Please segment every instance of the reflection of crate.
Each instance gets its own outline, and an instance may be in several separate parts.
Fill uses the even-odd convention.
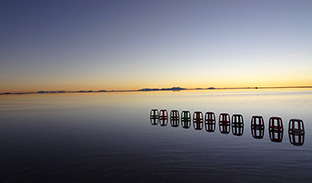
[[[160,126],[167,126],[168,122],[168,119],[159,119]]]
[[[240,125],[236,125],[238,126],[232,126],[232,132],[234,136],[242,136],[244,131],[244,126]]]
[[[156,118],[150,118],[150,121],[152,125],[157,125],[158,123],[158,119]]]
[[[269,136],[272,142],[282,142],[283,136],[283,130],[276,128],[269,128]]]
[[[215,130],[216,123],[215,122],[211,122],[207,121],[209,122],[206,121],[205,126],[206,131],[209,132],[214,132]]]

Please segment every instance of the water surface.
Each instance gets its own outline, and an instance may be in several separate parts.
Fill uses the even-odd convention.
[[[312,169],[312,119],[311,115],[312,107],[312,90],[252,90],[232,91],[223,91],[142,92],[124,93],[94,93],[72,94],[16,95],[0,96],[0,112],[1,182],[39,181],[54,182],[85,182],[89,181],[114,182],[171,182],[175,181],[184,182],[265,182],[310,182]],[[153,125],[150,121],[150,110],[154,108],[179,111],[188,110],[192,115],[194,111],[213,112],[218,116],[220,113],[241,114],[244,119],[243,133],[239,136],[233,134],[233,128],[226,134],[221,133],[217,121],[214,132],[207,132],[204,125],[203,130],[195,130],[192,123],[188,129],[182,127],[180,119],[178,125],[172,125],[169,118],[167,126],[161,126],[159,121]],[[290,143],[288,131],[288,123],[291,118],[303,119],[305,130],[304,141],[302,145],[294,145]],[[281,142],[272,142],[269,136],[269,118],[274,116],[282,118],[284,129]],[[252,136],[251,129],[251,117],[256,115],[263,116],[265,128],[263,138],[257,139]]]

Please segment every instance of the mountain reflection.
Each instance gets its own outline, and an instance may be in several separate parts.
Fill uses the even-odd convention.
[[[235,136],[242,136],[244,133],[244,119],[243,115],[239,114],[233,114],[231,119],[230,114],[226,113],[220,113],[218,122],[220,134],[229,134],[232,127],[232,134]],[[202,130],[204,125],[207,132],[214,132],[216,127],[216,118],[214,112],[206,112],[204,117],[202,111],[195,111],[193,114],[193,126],[195,130]],[[289,121],[288,130],[289,142],[293,145],[298,146],[302,146],[304,143],[305,134],[304,125],[303,121],[299,119],[292,119]],[[269,117],[269,137],[272,142],[283,142],[283,134],[284,130],[282,118],[278,117]],[[182,111],[181,116],[178,110],[170,110],[170,125],[175,128],[179,127],[180,123],[180,117],[181,117],[181,126],[185,129],[189,129],[191,125],[191,115],[190,111]],[[264,120],[262,116],[252,116],[250,125],[251,133],[252,137],[256,139],[263,139],[264,135]],[[159,124],[161,126],[168,126],[168,112],[165,108],[159,111],[156,109],[151,109],[150,114],[150,123],[154,126]]]

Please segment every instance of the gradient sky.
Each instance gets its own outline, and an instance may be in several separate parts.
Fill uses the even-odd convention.
[[[94,0],[1,0],[0,8],[0,92],[51,90],[137,89],[148,87],[210,87],[269,86],[312,85],[312,1],[277,0],[263,1],[248,0],[244,1],[222,0],[211,1],[167,0],[144,1]]]

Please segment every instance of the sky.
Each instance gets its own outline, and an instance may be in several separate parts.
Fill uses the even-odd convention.
[[[0,5],[0,92],[20,92],[46,90],[83,90],[159,88],[177,86],[189,88],[198,87],[234,87],[257,86],[289,86],[312,85],[312,0],[236,0],[193,0],[156,0],[152,1],[128,0],[89,0],[1,0]]]

